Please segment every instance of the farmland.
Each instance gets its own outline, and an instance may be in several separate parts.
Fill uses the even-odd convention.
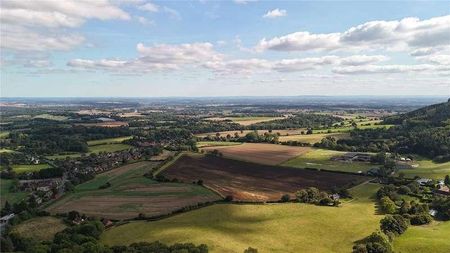
[[[410,163],[412,169],[403,169],[398,171],[405,174],[408,177],[412,177],[416,176],[423,177],[438,179],[442,179],[446,175],[450,174],[450,162],[438,163],[432,161],[432,160],[421,158]]]
[[[220,199],[218,195],[200,186],[191,184],[171,183],[160,183],[144,177],[143,174],[150,171],[158,163],[152,162],[139,162],[120,167],[116,169],[100,174],[94,179],[85,183],[78,185],[75,189],[74,193],[71,193],[47,207],[47,210],[53,213],[60,213],[75,210],[91,216],[104,217],[115,219],[127,219],[137,217],[140,212],[148,216],[154,216],[167,214],[183,207],[200,203],[212,201]],[[109,182],[110,186],[104,189],[99,188]]]
[[[114,144],[121,143],[126,140],[128,140],[132,138],[132,136],[125,136],[123,137],[111,138],[96,140],[89,141],[86,143],[90,146],[106,144]]]
[[[450,232],[450,221],[445,222],[434,222],[431,224],[423,226],[413,226],[409,227],[407,231],[402,235],[394,240],[393,244],[395,252],[410,253],[424,252],[443,253],[448,253],[450,250],[450,242],[449,238]]]
[[[74,125],[76,125],[88,127],[119,127],[128,126],[128,124],[127,122],[119,121],[110,121],[108,122],[89,123],[78,123]]]
[[[109,143],[111,144],[98,144],[94,145],[94,144],[89,145],[89,152],[86,154],[105,152],[115,152],[129,149],[131,146],[126,144],[116,143]],[[57,155],[47,156],[47,158],[52,159],[64,159],[67,157],[73,158],[82,156],[81,155],[81,153],[72,153],[68,154],[63,154]],[[97,143],[103,142],[104,143],[105,140],[98,140]]]
[[[221,153],[222,153],[224,157],[252,162],[272,165],[276,165],[298,156],[302,154],[307,152],[310,148],[306,147],[296,147],[280,145],[272,144],[249,143],[245,143],[241,145],[224,146],[220,147],[206,147],[202,149],[206,151],[210,151],[216,149]]]
[[[5,179],[0,179],[1,205],[3,206],[6,201],[7,201],[11,204],[18,202],[23,199],[27,196],[26,192],[17,191],[19,192],[11,192],[10,189],[13,184],[13,180]]]
[[[34,172],[51,167],[47,164],[22,164],[20,165],[11,165],[12,168],[15,172],[20,174],[21,173]]]
[[[265,133],[269,133],[269,130],[244,130],[240,131],[228,131],[214,132],[208,133],[196,134],[197,137],[205,137],[209,135],[212,136],[216,136],[217,133],[221,137],[225,137],[228,135],[233,136],[237,133],[240,136],[244,136],[249,133],[252,132],[256,131],[259,135],[263,135]],[[302,131],[306,131],[307,130],[302,128],[300,129],[289,129],[273,130],[270,132],[279,134],[280,136],[295,135],[300,135]]]
[[[281,142],[292,141],[296,141],[304,143],[308,143],[313,144],[319,142],[324,138],[328,137],[332,137],[336,139],[337,140],[346,138],[350,138],[348,133],[326,133],[324,134],[319,134],[299,135],[295,135],[283,136],[279,137],[279,141]]]
[[[284,167],[263,165],[211,156],[189,155],[184,155],[171,165],[161,172],[167,178],[175,178],[184,182],[190,182],[199,180],[203,180],[204,185],[222,194],[223,196],[232,195],[235,200],[242,201],[278,201],[284,193],[292,195],[300,189],[313,186],[325,190],[329,190],[334,187],[345,187],[353,184],[360,183],[368,179],[367,177],[306,170],[300,170]]]
[[[310,151],[286,162],[282,163],[283,166],[295,167],[300,168],[310,168],[325,169],[330,170],[351,172],[366,171],[375,166],[371,164],[363,162],[353,162],[335,161],[331,160],[332,157],[346,154],[347,152],[338,151],[321,149],[310,149]]]
[[[41,217],[33,218],[24,222],[13,228],[12,233],[17,234],[23,238],[31,238],[44,241],[48,241],[52,240],[55,234],[63,230],[67,227],[61,219],[56,218],[47,216],[49,217]]]
[[[244,126],[246,126],[257,123],[270,121],[279,119],[283,119],[285,117],[270,117],[254,116],[250,116],[248,117],[224,117],[208,118],[205,120],[214,121],[220,121],[229,120],[240,124]]]
[[[132,222],[106,231],[101,237],[101,241],[110,245],[120,245],[143,241],[153,241],[157,240],[167,243],[185,242],[206,243],[211,252],[241,252],[250,246],[258,249],[258,252],[315,252],[319,253],[334,252],[350,252],[354,242],[363,238],[378,228],[381,215],[376,215],[376,209],[372,197],[379,186],[374,184],[364,184],[351,189],[355,199],[343,203],[341,207],[336,208],[294,203],[284,204],[246,205],[220,204],[215,205],[154,222]]]
[[[225,146],[231,146],[243,144],[239,142],[234,142],[216,141],[200,141],[202,142],[198,142],[197,145],[198,148],[214,147]]]

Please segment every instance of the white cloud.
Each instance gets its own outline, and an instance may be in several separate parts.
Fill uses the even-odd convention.
[[[140,16],[137,17],[138,22],[142,24],[143,25],[152,25],[156,24],[153,22],[155,21],[149,20],[147,18]]]
[[[232,0],[237,4],[241,4],[245,5],[245,4],[253,2],[257,2],[259,0]]]
[[[373,65],[357,66],[353,66],[337,67],[333,68],[333,73],[344,74],[374,74],[385,73],[383,74],[392,73],[398,73],[419,72],[423,72],[450,71],[450,66],[437,65],[425,64],[418,64],[416,65]]]
[[[265,18],[273,18],[282,17],[287,15],[287,11],[283,9],[280,9],[276,8],[276,9],[271,10],[267,12],[267,13],[262,16]]]
[[[159,6],[150,2],[148,2],[138,7],[138,9],[145,11],[152,12],[158,12],[159,10]]]
[[[265,50],[292,51],[321,50],[329,51],[334,50],[358,50],[362,49],[373,50],[377,49],[398,50],[406,50],[430,47],[442,46],[450,44],[450,15],[447,16],[437,17],[425,20],[421,20],[417,18],[405,18],[397,21],[372,21],[351,28],[346,31],[326,34],[315,34],[307,32],[298,32],[279,37],[275,37],[271,39],[263,39],[257,44],[256,49],[260,51]]]
[[[341,65],[347,65],[354,66],[370,64],[374,63],[388,60],[389,58],[385,56],[381,55],[373,55],[369,56],[365,55],[354,55],[352,56],[346,57],[341,59]]]

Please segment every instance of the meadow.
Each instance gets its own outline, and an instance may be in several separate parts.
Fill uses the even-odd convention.
[[[328,137],[332,137],[336,139],[337,140],[342,139],[349,138],[350,135],[347,133],[318,133],[318,134],[298,135],[279,136],[279,141],[281,142],[292,141],[296,141],[304,143],[308,143],[313,144],[319,142],[324,138]]]
[[[408,253],[429,252],[438,253],[446,253],[450,252],[450,221],[445,222],[434,222],[428,225],[420,226],[410,226],[405,233],[398,237],[394,239],[393,244],[395,252]]]
[[[126,140],[132,139],[132,136],[123,136],[125,137],[120,137],[112,138],[102,139],[89,141],[86,143],[90,146],[100,145],[105,144],[114,144],[121,143]]]
[[[280,165],[301,168],[305,168],[307,167],[312,168],[332,170],[336,171],[357,172],[361,171],[364,172],[376,166],[372,164],[363,162],[357,162],[353,161],[351,162],[335,161],[331,160],[332,157],[346,154],[349,152],[331,150],[319,149],[311,149],[311,150],[301,155],[287,161]]]
[[[51,167],[47,164],[20,164],[18,165],[11,165],[11,166],[13,170],[14,171],[19,174],[21,173],[34,172]]]
[[[11,233],[18,234],[22,238],[27,238],[36,239],[42,241],[51,241],[55,234],[63,230],[67,227],[62,220],[54,217],[47,216],[45,217],[38,217],[27,220],[23,222],[18,225],[13,227]]]
[[[443,179],[446,175],[450,175],[450,162],[438,163],[434,162],[431,160],[423,158],[419,158],[419,159],[412,162],[413,168],[409,169],[404,169],[397,171],[403,173],[407,177],[412,177],[417,176],[426,178],[439,179]]]
[[[279,119],[283,119],[285,117],[272,117],[254,116],[247,116],[243,117],[222,117],[208,118],[204,120],[215,121],[219,121],[230,120],[236,123],[238,123],[244,126],[246,126],[257,123],[270,121]]]
[[[345,253],[350,252],[354,242],[363,238],[377,229],[382,215],[377,215],[373,197],[379,186],[374,184],[363,184],[351,189],[355,199],[345,202],[339,207],[327,207],[296,203],[255,205],[245,204],[218,204],[157,221],[151,222],[137,221],[109,229],[101,237],[101,241],[109,245],[120,245],[143,241],[154,241],[158,240],[165,243],[190,242],[198,244],[203,243],[207,244],[211,252],[242,252],[249,247],[257,248],[259,252],[312,252],[321,253],[330,252]]]
[[[114,152],[126,150],[131,148],[132,146],[126,144],[118,143],[111,143],[107,144],[93,144],[89,145],[89,152],[85,154],[88,155],[92,153],[96,153],[97,154],[101,152]],[[48,156],[45,156],[49,159],[64,159],[67,157],[74,158],[79,157],[83,154],[81,153],[71,153],[67,154],[60,154]],[[106,140],[112,140],[110,139],[103,139],[101,140],[96,140],[95,143],[105,143]],[[121,137],[119,138],[123,138],[125,137]]]
[[[13,184],[13,180],[7,179],[0,179],[0,195],[1,205],[2,207],[7,200],[10,204],[16,203],[23,199],[27,196],[27,194],[29,193],[17,191],[19,192],[10,192],[10,188]]]
[[[67,195],[46,207],[46,210],[52,213],[62,213],[75,210],[90,216],[111,218],[112,219],[124,219],[135,218],[141,213],[150,216],[164,215],[183,207],[199,203],[213,201],[220,199],[220,196],[200,186],[192,184],[170,183],[160,183],[143,176],[146,172],[150,172],[158,163],[154,162],[138,162],[119,167],[110,171],[97,175],[94,179],[76,186],[74,192]],[[109,182],[110,186],[105,187]]]
[[[199,141],[201,142],[197,142],[197,147],[200,148],[210,147],[227,146],[231,146],[243,144],[240,142],[234,142],[216,141]]]

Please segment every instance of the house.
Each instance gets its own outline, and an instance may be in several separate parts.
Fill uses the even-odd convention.
[[[340,195],[336,193],[331,195],[330,194],[330,198],[333,200],[339,200],[340,199]]]
[[[9,220],[15,217],[15,214],[13,213],[8,215],[7,215],[0,218],[0,232],[3,233],[4,229],[9,222]]]
[[[436,193],[446,195],[450,195],[450,188],[448,186],[444,185],[440,186],[439,187],[437,190],[435,190]]]
[[[433,179],[423,178],[419,178],[421,179],[417,179],[416,182],[420,184],[419,185],[423,186],[433,181],[431,180]]]
[[[436,212],[438,211],[434,209],[430,209],[429,212],[430,215],[434,217],[436,216],[438,212]]]

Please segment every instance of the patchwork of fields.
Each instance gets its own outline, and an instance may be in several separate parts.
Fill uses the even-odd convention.
[[[272,144],[250,143],[245,143],[241,145],[235,145],[219,147],[206,147],[202,149],[206,151],[210,151],[216,149],[225,157],[240,160],[259,163],[272,165],[276,165],[288,160],[296,157],[307,152],[311,148],[305,147],[297,147],[281,145]]]
[[[379,228],[379,220],[384,216],[376,214],[376,209],[373,197],[379,186],[374,184],[364,184],[351,189],[354,199],[343,203],[341,207],[327,207],[296,203],[282,204],[247,205],[218,204],[158,221],[152,222],[132,222],[108,230],[101,236],[101,241],[109,245],[120,245],[143,241],[149,242],[158,240],[165,243],[192,242],[198,244],[203,243],[207,244],[211,252],[223,253],[242,252],[249,247],[257,248],[259,252],[265,252],[284,253],[288,252],[345,253],[350,252],[354,242],[363,238]]]
[[[370,178],[354,175],[340,174],[307,170],[299,170],[285,167],[264,165],[234,160],[211,156],[185,155],[160,173],[166,177],[171,179],[175,178],[184,182],[190,182],[199,180],[203,180],[203,184],[222,194],[223,196],[232,195],[234,200],[241,201],[278,201],[285,194],[290,194],[293,198],[295,192],[303,188],[310,187],[316,187],[325,190],[329,190],[335,187],[347,187],[351,184],[358,184]]]
[[[76,187],[74,192],[51,204],[45,209],[52,213],[61,213],[76,210],[90,216],[104,217],[114,219],[127,219],[137,217],[140,212],[148,216],[154,216],[167,214],[186,206],[218,200],[220,196],[200,186],[191,184],[167,183],[160,183],[144,177],[143,174],[150,171],[158,163],[152,162],[139,162],[120,167],[116,169],[97,175],[95,179],[79,185]],[[111,186],[104,189],[99,189],[109,182]]]
[[[204,120],[213,121],[220,121],[229,120],[240,124],[244,126],[246,126],[257,123],[270,121],[279,119],[283,119],[285,117],[273,117],[254,116],[250,117],[222,117],[208,118]]]

